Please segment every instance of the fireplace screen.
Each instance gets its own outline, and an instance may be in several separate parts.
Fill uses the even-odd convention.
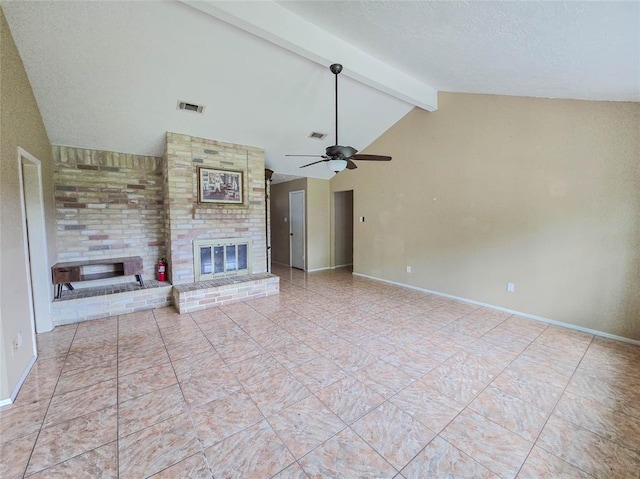
[[[210,241],[198,241],[194,242],[194,252],[196,281],[201,281],[218,277],[241,274],[245,274],[249,272],[250,248],[249,240],[212,240]]]

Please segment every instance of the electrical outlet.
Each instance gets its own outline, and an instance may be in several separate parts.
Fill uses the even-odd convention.
[[[21,330],[16,336],[12,342],[12,354],[15,355],[23,344],[23,334]]]
[[[511,282],[508,282],[507,285],[507,292],[514,293],[515,291],[515,284]]]
[[[412,271],[412,267],[410,266],[406,266],[406,271],[407,273],[411,273]]]

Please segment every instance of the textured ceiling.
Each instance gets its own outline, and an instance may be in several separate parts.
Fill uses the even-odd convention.
[[[26,69],[52,143],[141,154],[162,155],[166,130],[265,148],[268,167],[283,175],[333,176],[323,164],[300,170],[307,158],[285,158],[286,153],[317,154],[333,143],[333,75],[311,55],[305,58],[180,2],[113,2],[107,1],[47,2],[3,1],[2,5]],[[288,1],[274,4],[302,23],[292,26],[303,38],[308,22],[325,30],[327,39],[336,37],[427,85],[445,91],[570,98],[640,101],[640,2],[524,2]],[[346,76],[341,74],[340,117],[340,142],[362,150],[410,110],[412,105]],[[178,99],[206,105],[204,116],[176,110]],[[330,134],[322,141],[307,138],[313,130]]]
[[[482,1],[468,2],[446,1],[283,1],[280,5],[386,62],[442,91],[482,93],[542,97],[624,101],[640,101],[640,2],[534,1]]]
[[[301,170],[299,166],[308,163],[308,158],[285,158],[285,154],[321,154],[334,140],[334,76],[328,69],[178,2],[3,2],[2,6],[29,76],[51,143],[131,153],[162,156],[164,149],[164,136],[167,131],[265,148],[267,167],[278,173],[328,178],[334,174],[323,164]],[[340,141],[361,150],[412,109],[411,105],[341,75],[340,92]],[[204,115],[176,110],[177,100],[205,104]],[[307,138],[312,131],[329,134],[323,141]]]

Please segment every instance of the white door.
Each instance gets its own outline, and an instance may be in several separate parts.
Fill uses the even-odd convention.
[[[304,191],[291,191],[289,195],[290,254],[290,264],[292,267],[305,270],[305,218]]]
[[[25,239],[25,260],[29,277],[30,286],[29,293],[32,303],[33,322],[38,333],[53,330],[50,308],[52,290],[47,253],[47,242],[45,226],[43,193],[42,188],[42,173],[40,161],[19,147],[18,160],[21,168],[20,185],[22,200],[23,231]]]

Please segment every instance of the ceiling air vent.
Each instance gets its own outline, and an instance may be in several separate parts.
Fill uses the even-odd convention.
[[[203,113],[205,106],[187,102],[183,101],[178,101],[177,106],[178,110],[184,110],[193,112],[198,113]]]
[[[309,136],[309,138],[317,139],[319,140],[323,140],[327,135],[327,134],[316,132],[312,132]]]

